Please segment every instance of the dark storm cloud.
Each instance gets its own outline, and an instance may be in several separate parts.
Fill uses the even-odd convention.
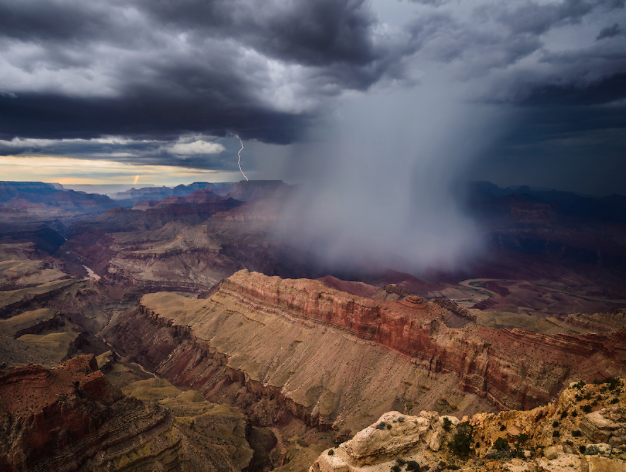
[[[531,2],[481,2],[461,15],[453,8],[436,8],[425,11],[410,24],[411,38],[417,51],[417,56],[429,61],[445,63],[459,81],[472,84],[470,100],[528,105],[547,105],[557,101],[563,106],[569,97],[571,106],[609,102],[626,98],[626,88],[621,87],[621,76],[626,73],[626,41],[620,35],[621,29],[616,25],[602,31],[598,38],[606,41],[580,40],[599,30],[592,25],[607,18],[625,17],[623,1],[566,0],[559,2],[543,3]]]
[[[68,41],[78,38],[93,37],[111,29],[114,25],[113,10],[105,5],[91,2],[76,2],[48,1],[37,1],[27,0],[16,2],[8,0],[0,2],[0,30],[3,36],[28,41],[36,40],[43,41]]]
[[[497,21],[508,26],[510,32],[514,34],[524,34],[529,33],[535,35],[543,34],[553,27],[571,23],[577,23],[583,17],[591,12],[599,3],[583,0],[566,0],[560,3],[552,4],[540,4],[536,2],[527,2],[519,6],[511,7],[501,3],[495,10],[491,7],[484,10],[485,14],[494,16]]]
[[[176,136],[185,132],[205,131],[220,136],[231,130],[244,138],[276,143],[292,143],[315,114],[322,101],[349,89],[365,90],[388,74],[401,74],[397,61],[403,55],[373,40],[374,16],[362,0],[271,2],[186,0],[182,2],[157,1],[113,2],[106,6],[76,1],[47,1],[27,0],[23,2],[0,1],[0,47],[4,46],[7,77],[0,84],[0,136],[4,139],[15,137],[91,137],[109,133],[130,136]]]
[[[143,0],[139,3],[161,24],[174,24],[181,29],[203,35],[207,25],[211,25],[212,33],[237,37],[238,41],[254,46],[269,56],[308,65],[325,65],[336,62],[364,65],[376,59],[379,53],[374,47],[371,36],[376,21],[373,15],[364,5],[364,0],[337,1],[333,0],[319,0],[311,2],[286,2],[272,1],[261,4],[240,0],[230,1],[216,0],[205,2],[186,0],[179,2]]]
[[[607,38],[615,37],[616,36],[625,34],[623,29],[616,23],[611,26],[602,29],[595,40],[601,40]]]
[[[86,155],[86,148],[71,149],[72,143],[38,149],[5,144],[16,138],[89,139],[105,136],[124,136],[132,139],[175,143],[183,135],[223,136],[236,132],[243,139],[282,144],[294,143],[348,91],[369,91],[380,83],[390,87],[413,84],[423,71],[440,70],[464,100],[535,108],[592,106],[625,100],[626,38],[623,32],[624,0],[569,0],[546,2],[481,0],[470,4],[441,0],[402,2],[415,10],[390,28],[377,17],[374,5],[364,0],[270,0],[263,2],[251,0],[139,0],[99,2],[72,0],[0,0],[0,141],[0,153],[64,151],[64,155]],[[141,151],[126,145],[138,162],[181,163],[162,145],[140,145]],[[231,167],[226,154],[205,156],[210,165]],[[200,155],[184,160],[184,165],[200,165]],[[90,148],[96,158],[111,150]]]

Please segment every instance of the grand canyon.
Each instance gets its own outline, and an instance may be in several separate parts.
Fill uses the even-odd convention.
[[[0,0],[0,472],[626,472],[626,29],[626,0]]]
[[[556,470],[568,461],[581,470],[621,470],[625,463],[622,379],[626,374],[626,227],[624,198],[599,199],[564,193],[501,188],[482,182],[468,184],[466,204],[484,228],[488,254],[458,271],[430,270],[417,275],[375,268],[345,271],[315,261],[315,255],[287,243],[273,228],[290,215],[281,210],[296,189],[280,181],[243,181],[236,183],[138,189],[111,198],[41,183],[1,183],[1,325],[2,470],[303,470],[344,471],[377,466],[380,471],[411,462],[428,471],[457,467],[469,470]],[[472,445],[463,455],[450,446],[471,427]],[[607,444],[599,455],[580,454],[579,448]]]

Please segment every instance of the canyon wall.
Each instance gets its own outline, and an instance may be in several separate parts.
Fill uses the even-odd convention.
[[[394,409],[408,413],[429,409],[465,414],[488,409],[530,408],[549,401],[571,380],[620,375],[625,371],[624,331],[604,336],[544,336],[520,330],[496,330],[471,324],[461,329],[448,328],[443,322],[446,309],[413,296],[396,302],[366,299],[335,290],[316,280],[290,280],[242,271],[223,281],[218,290],[205,300],[195,300],[169,293],[146,294],[137,309],[121,316],[104,334],[119,351],[176,384],[200,390],[209,399],[243,407],[260,426],[296,418],[314,426],[360,428],[386,411]]]
[[[444,313],[441,307],[425,302],[418,297],[408,297],[398,302],[388,302],[365,299],[329,289],[317,281],[299,280],[284,280],[241,271],[223,282],[222,291],[251,304],[258,303],[259,308],[283,310],[291,315],[341,328],[361,338],[371,340],[410,356],[431,372],[454,372],[459,375],[464,390],[487,397],[500,408],[531,408],[547,402],[557,394],[569,379],[580,378],[588,380],[623,374],[626,368],[625,329],[610,335],[588,335],[582,336],[554,335],[548,336],[522,330],[495,329],[474,325],[459,329],[448,328],[443,322]]]

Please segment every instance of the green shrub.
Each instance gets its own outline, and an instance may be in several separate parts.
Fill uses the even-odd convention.
[[[401,458],[397,459],[396,458],[396,462],[400,467],[401,465],[401,467],[405,465],[407,463]]]
[[[525,433],[520,433],[516,438],[516,442],[519,444],[523,444],[527,442],[529,438],[529,435]]]
[[[594,445],[589,445],[591,446],[587,447],[584,453],[584,454],[589,455],[595,455],[599,454],[599,449],[598,447]]]
[[[554,437],[558,437],[556,438],[560,437],[560,432],[558,430],[554,430],[556,431],[553,431],[552,436]]]
[[[619,399],[617,398],[613,398],[610,402],[610,404],[615,404],[619,402]]]
[[[554,428],[558,428],[560,425],[558,421],[554,421],[552,424],[553,429]]]
[[[568,414],[567,410],[566,410],[561,413],[560,418],[563,419],[567,417],[568,415]]]
[[[386,426],[388,430],[391,430],[392,429],[392,425],[391,424],[387,424],[387,426]]]
[[[588,413],[590,413],[592,410],[592,406],[588,404],[582,407],[583,412]]]
[[[408,461],[406,465],[406,470],[409,471],[420,472],[420,466],[416,461],[410,460],[412,461]]]
[[[387,423],[383,422],[381,422],[376,425],[376,429],[383,430],[387,427]]]
[[[578,411],[576,410],[574,410],[571,415],[573,417],[577,417],[578,415]]]
[[[497,450],[490,450],[485,456],[486,459],[495,460],[501,460],[510,459],[511,457],[509,450],[495,451]]]
[[[405,421],[405,418],[403,417],[399,417],[398,419],[398,423],[399,422],[401,423]]]
[[[401,468],[397,465],[395,465],[391,467],[391,471],[394,472],[401,472]]]
[[[494,443],[493,445],[493,449],[500,451],[509,449],[509,445],[507,440],[503,437],[499,437]]]
[[[516,458],[525,459],[525,457],[524,450],[523,450],[519,448],[514,448],[516,449],[511,450],[511,457]]]
[[[570,440],[566,440],[565,443],[570,446],[573,446],[574,443]]]
[[[447,464],[447,469],[450,470],[460,470],[461,468],[461,467],[454,464],[449,464],[448,466]]]
[[[580,437],[582,436],[582,432],[579,430],[576,430],[572,431],[572,436],[575,437]]]
[[[468,456],[471,451],[473,428],[468,422],[463,422],[458,425],[452,440],[448,444],[451,451],[455,454],[462,457]]]
[[[452,424],[451,420],[450,420],[446,417],[444,417],[443,420],[443,427],[445,431],[450,431]]]
[[[586,450],[586,446],[585,445],[581,445],[580,447],[579,445],[579,452],[582,454],[584,454]]]
[[[332,449],[331,448],[328,452],[329,457],[330,456],[333,456],[334,454],[334,450]]]
[[[506,430],[506,426],[505,425],[501,425],[500,430],[502,432]]]

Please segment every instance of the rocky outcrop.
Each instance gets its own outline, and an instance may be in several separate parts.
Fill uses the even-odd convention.
[[[245,463],[241,463],[241,455],[234,450],[245,445],[245,428],[239,428],[239,440],[232,442],[234,430],[220,438],[213,433],[210,442],[193,437],[193,425],[185,424],[194,421],[205,431],[211,428],[211,417],[202,414],[196,419],[188,418],[181,423],[169,409],[155,403],[142,401],[126,396],[109,382],[98,369],[94,356],[82,356],[67,361],[54,370],[33,364],[8,371],[0,376],[0,469],[4,471],[33,471],[114,470],[119,471],[142,470],[213,470],[217,466],[224,470],[239,470],[247,465],[252,455],[251,450]],[[245,421],[240,415],[235,421]]]
[[[488,471],[544,471],[561,472],[565,471],[604,472],[626,470],[626,440],[624,436],[626,396],[622,390],[625,382],[616,378],[604,383],[586,385],[579,383],[573,384],[563,392],[557,402],[529,411],[509,411],[496,414],[478,414],[460,421],[456,417],[440,416],[435,412],[422,411],[418,416],[408,416],[395,411],[386,413],[376,422],[337,447],[324,451],[310,468],[311,472],[356,472],[368,470],[420,470],[439,471],[443,470]]]

